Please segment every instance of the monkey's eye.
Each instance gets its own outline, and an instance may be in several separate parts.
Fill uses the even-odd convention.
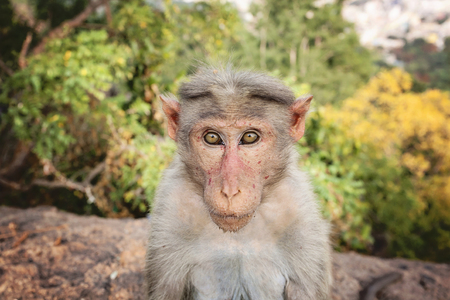
[[[223,144],[222,140],[219,135],[218,133],[209,131],[205,134],[204,139],[207,144],[216,145]]]
[[[244,134],[241,139],[241,144],[250,144],[254,143],[259,140],[259,135],[256,133],[252,131],[251,131],[244,133]]]

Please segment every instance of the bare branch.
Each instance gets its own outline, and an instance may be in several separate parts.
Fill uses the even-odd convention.
[[[84,173],[87,173],[86,168],[87,170],[87,167],[83,167],[83,168],[78,170],[71,175],[69,179],[73,181],[79,176]]]
[[[0,184],[2,184],[12,189],[17,190],[21,190],[23,189],[22,186],[14,182],[6,181],[8,180],[2,179],[0,176]]]
[[[27,66],[26,57],[28,50],[29,46],[32,40],[32,33],[30,32],[28,32],[26,37],[22,45],[22,46],[18,60],[19,67],[22,69],[23,69]]]
[[[41,53],[44,49],[46,44],[52,39],[57,38],[62,38],[68,33],[68,29],[72,29],[82,24],[96,8],[103,4],[102,0],[97,1],[91,1],[87,6],[82,12],[72,19],[64,22],[62,24],[50,31],[48,35],[44,38],[42,40],[33,50],[33,54],[37,54]]]
[[[85,193],[88,186],[86,186],[81,183],[75,182],[71,180],[66,179],[64,180],[60,180],[52,181],[44,179],[35,179],[28,185],[21,185],[15,182],[13,182],[0,178],[0,184],[1,184],[15,190],[26,191],[30,189],[33,185],[40,186],[48,188],[66,188],[80,191]]]
[[[0,177],[0,184],[16,190],[25,191],[29,190],[33,186],[40,186],[53,189],[54,188],[67,188],[73,190],[77,190],[84,193],[88,198],[88,202],[91,203],[95,202],[95,197],[92,192],[92,186],[90,183],[95,177],[105,169],[106,164],[104,161],[91,170],[84,181],[80,183],[66,178],[62,173],[57,170],[49,160],[45,160],[41,162],[44,169],[44,174],[48,175],[53,174],[56,176],[57,180],[35,179],[28,185],[24,186],[17,183],[5,180]]]
[[[83,181],[83,185],[87,185],[86,186],[99,174],[105,169],[106,164],[107,163],[103,162],[99,164],[94,168],[93,168],[87,176],[85,180]]]
[[[50,188],[67,188],[77,190],[83,192],[85,192],[86,187],[81,184],[67,179],[64,181],[59,181],[61,180],[55,181],[51,181],[43,179],[36,179],[32,181],[32,185],[35,185]]]
[[[14,74],[13,70],[8,67],[3,60],[0,59],[0,67],[7,75],[12,76]]]

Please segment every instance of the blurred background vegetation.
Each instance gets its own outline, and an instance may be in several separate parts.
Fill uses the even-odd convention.
[[[443,51],[427,51],[431,45],[421,39],[407,44],[396,54],[405,61],[404,71],[381,62],[377,54],[362,47],[353,26],[341,17],[343,0],[317,7],[312,0],[265,0],[251,6],[253,24],[246,24],[232,3],[221,1],[187,3],[174,1],[108,0],[0,0],[0,203],[20,207],[50,204],[71,212],[109,217],[143,217],[148,212],[162,171],[170,162],[177,146],[165,136],[165,124],[158,97],[161,92],[176,92],[178,86],[192,71],[196,60],[232,59],[241,67],[266,71],[284,80],[297,94],[312,93],[315,97],[315,106],[309,116],[306,135],[296,147],[302,155],[299,163],[311,174],[324,209],[323,214],[333,222],[336,250],[352,250],[385,257],[395,256],[445,262],[450,262],[450,97],[446,90],[450,90],[450,39],[446,43]]]

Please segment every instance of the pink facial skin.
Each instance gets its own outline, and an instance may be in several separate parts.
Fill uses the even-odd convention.
[[[261,193],[264,182],[270,174],[274,161],[267,153],[274,153],[276,138],[272,126],[264,121],[252,119],[240,120],[225,120],[209,119],[196,124],[190,133],[190,142],[195,160],[199,162],[199,168],[202,172],[204,183],[204,200],[209,209],[212,220],[224,231],[236,231],[245,226],[251,219],[261,200]],[[210,145],[204,140],[204,135],[211,131],[220,135],[224,145]],[[240,144],[243,134],[250,131],[257,133],[259,137],[256,142],[249,144]]]

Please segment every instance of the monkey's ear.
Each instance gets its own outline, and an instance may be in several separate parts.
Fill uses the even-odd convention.
[[[160,98],[162,101],[163,106],[162,107],[164,112],[168,119],[168,133],[169,137],[176,141],[176,135],[178,130],[179,122],[180,105],[179,102],[166,96],[161,95]]]
[[[290,107],[291,116],[291,120],[290,135],[297,141],[304,135],[306,114],[310,107],[310,104],[313,98],[313,95],[305,95],[307,96],[302,96],[296,99],[294,103]]]

